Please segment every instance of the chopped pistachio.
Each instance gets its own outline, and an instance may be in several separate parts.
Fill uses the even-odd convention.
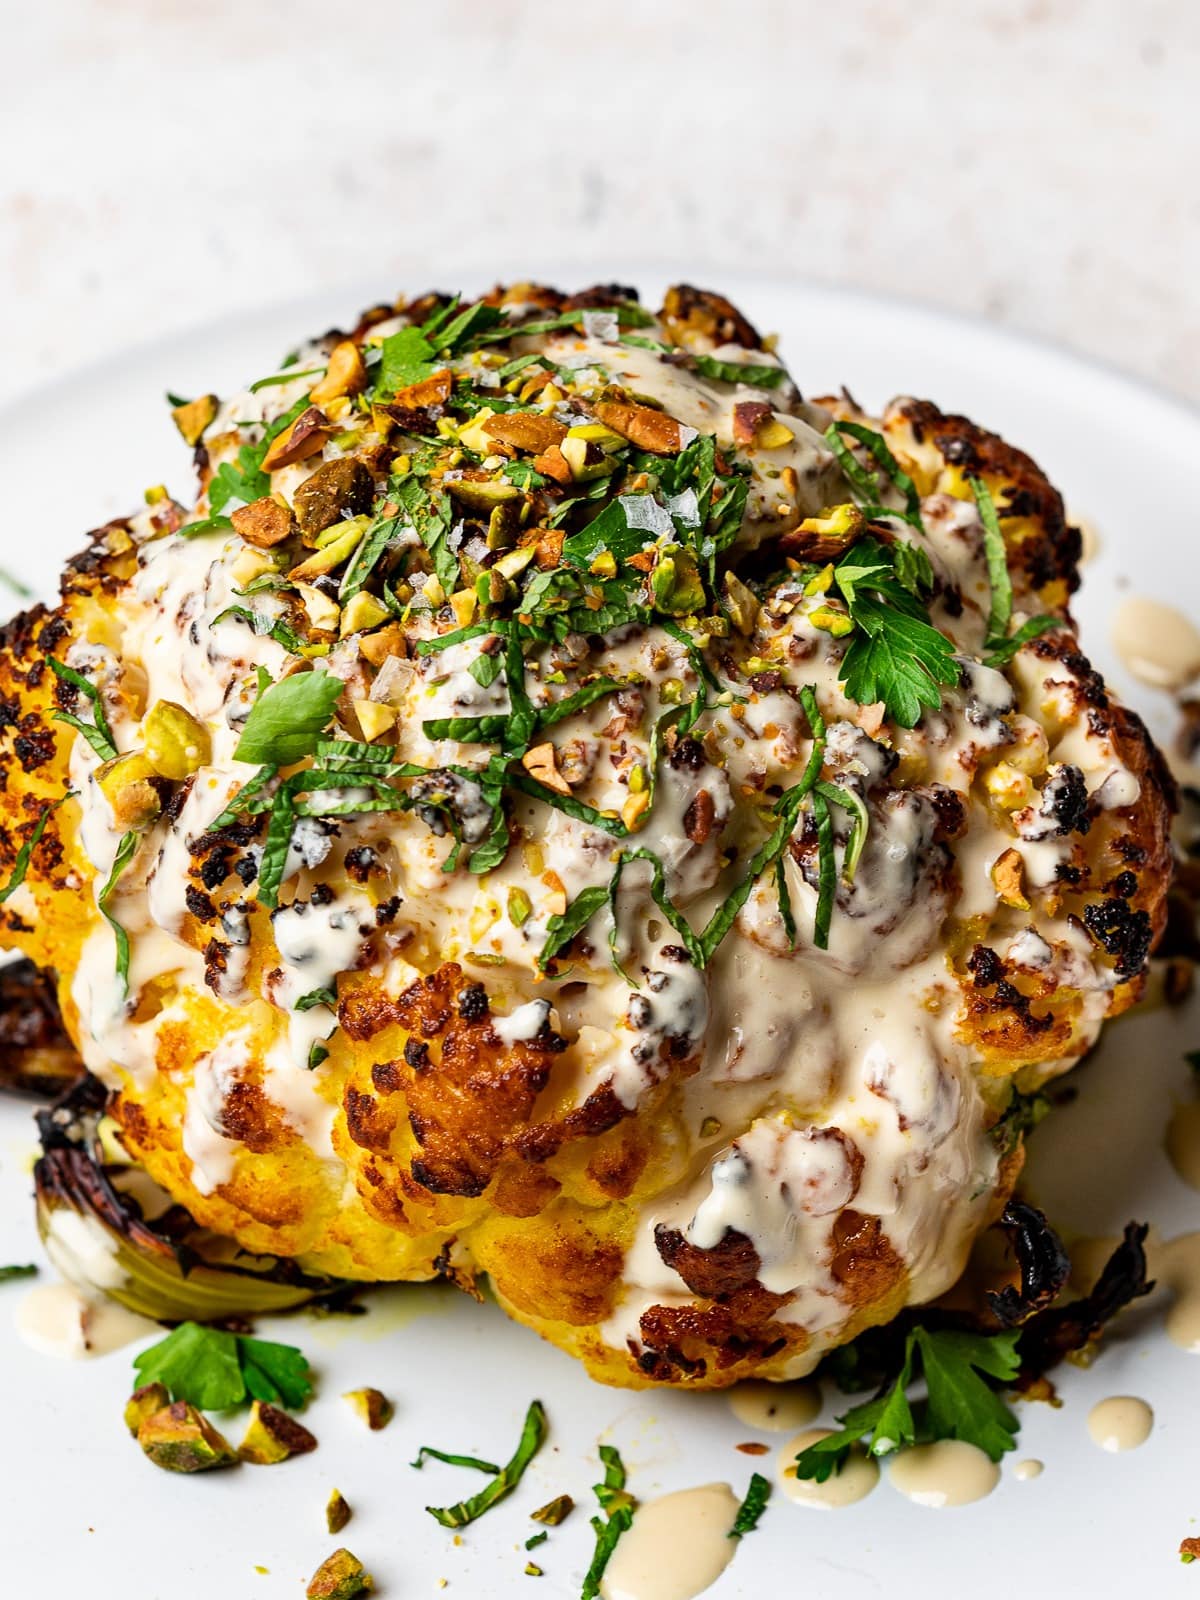
[[[194,1406],[180,1400],[152,1414],[141,1423],[137,1435],[139,1445],[150,1460],[164,1470],[189,1473],[224,1467],[236,1461],[236,1454],[224,1438]]]
[[[267,495],[234,510],[230,515],[234,529],[245,542],[259,549],[270,549],[285,542],[296,529],[291,511],[287,505],[272,495]]]
[[[312,626],[319,631],[330,632],[337,631],[341,618],[341,610],[336,601],[312,585],[298,581],[296,587]]]
[[[535,1563],[531,1561],[526,1563],[524,1570],[525,1575],[536,1577],[540,1577],[544,1575],[543,1569]]]
[[[495,415],[491,407],[484,407],[468,422],[458,430],[458,439],[468,448],[483,457],[490,452],[493,442],[486,432],[486,422]]]
[[[96,771],[96,781],[109,803],[116,826],[123,831],[138,831],[151,825],[161,813],[161,799],[151,780],[159,775],[143,751],[133,751],[104,762]]]
[[[373,1589],[373,1580],[356,1556],[342,1547],[323,1562],[310,1580],[306,1590],[306,1600],[356,1600]]]
[[[650,589],[656,608],[669,615],[684,616],[695,612],[704,605],[705,598],[703,585],[695,559],[687,552],[672,546],[670,552],[660,555],[650,576]]]
[[[330,434],[325,415],[316,407],[310,405],[287,427],[272,440],[262,460],[262,470],[270,474],[279,468],[306,459],[323,448]]]
[[[1024,892],[1024,861],[1019,851],[1011,847],[1002,852],[990,869],[991,878],[999,900],[1006,906],[1024,911],[1030,909],[1030,903]]]
[[[700,1126],[700,1135],[706,1138],[714,1136],[721,1131],[722,1124],[716,1116],[706,1116]]]
[[[335,1488],[330,1495],[326,1507],[326,1523],[328,1532],[332,1535],[340,1533],[352,1518],[352,1509],[339,1490]]]
[[[529,544],[516,549],[508,551],[496,561],[492,569],[506,579],[513,579],[530,564],[536,553],[536,545]]]
[[[823,510],[820,516],[808,517],[799,522],[799,531],[817,534],[826,539],[834,539],[848,544],[858,537],[864,526],[863,513],[857,505],[847,502]]]
[[[617,567],[615,558],[610,551],[605,550],[600,552],[590,564],[589,571],[594,575],[606,579],[610,579],[616,576]]]
[[[795,436],[790,428],[776,417],[762,422],[755,430],[754,439],[756,445],[763,450],[774,450],[793,443]]]
[[[171,415],[181,435],[189,446],[195,446],[216,416],[219,403],[216,394],[206,394],[172,409]]]
[[[371,1431],[380,1431],[388,1425],[394,1416],[394,1404],[376,1388],[367,1387],[353,1391],[346,1392],[343,1397],[351,1404],[365,1422]]]
[[[557,768],[556,751],[552,742],[546,741],[527,750],[521,757],[521,763],[530,776],[550,790],[561,795],[570,796],[571,788]]]
[[[347,560],[361,542],[367,526],[367,518],[356,518],[338,525],[338,535],[324,543],[321,547],[288,574],[293,582],[309,582],[332,571]]]
[[[589,481],[610,474],[614,465],[599,446],[577,436],[569,435],[561,441],[558,447],[571,472],[573,479],[578,482]]]
[[[507,898],[507,908],[509,919],[513,926],[519,928],[527,921],[532,912],[532,904],[526,891],[518,886],[514,886],[509,890]]]
[[[359,347],[351,340],[345,340],[338,343],[331,352],[325,374],[312,389],[310,398],[314,405],[322,406],[338,397],[356,394],[366,388],[367,376]]]
[[[159,484],[147,488],[144,492],[144,500],[149,507],[160,504],[169,498],[165,485]]]
[[[231,564],[230,574],[236,586],[244,589],[257,578],[264,574],[275,570],[273,560],[261,550],[249,548],[240,553]]]
[[[366,741],[370,743],[395,727],[397,720],[397,711],[385,703],[357,699],[353,704],[353,710]]]
[[[473,480],[473,479],[448,479],[444,486],[453,499],[472,510],[490,512],[494,506],[521,499],[521,489],[504,479]]]
[[[478,604],[478,597],[473,589],[463,589],[455,592],[449,597],[449,601],[459,627],[466,627],[472,622],[476,613]]]
[[[172,701],[163,700],[156,703],[145,716],[142,727],[146,756],[157,774],[172,781],[181,781],[197,771],[211,760],[211,740],[208,730],[186,708]]]
[[[836,638],[846,636],[854,631],[854,622],[846,612],[829,605],[823,605],[815,608],[809,614],[809,619],[814,626]]]
[[[734,626],[741,634],[748,636],[753,633],[760,608],[758,599],[749,588],[731,571],[726,571],[723,580],[725,603]]]
[[[621,819],[625,827],[631,831],[636,831],[641,825],[641,819],[649,809],[651,802],[651,797],[647,789],[639,793],[631,793],[621,809]]]
[[[240,1460],[259,1465],[276,1464],[297,1455],[306,1454],[316,1449],[317,1441],[311,1432],[285,1412],[267,1402],[254,1400],[247,1429],[238,1451]]]
[[[388,620],[391,614],[385,605],[366,590],[361,590],[349,600],[341,612],[339,633],[342,638],[379,626]]]
[[[561,1494],[531,1513],[531,1519],[549,1526],[557,1526],[564,1522],[574,1508],[573,1498],[567,1494]]]
[[[589,423],[574,426],[568,429],[567,438],[578,439],[597,444],[605,449],[621,449],[626,442],[621,435],[599,423]]]
[[[164,1385],[156,1381],[142,1386],[136,1389],[125,1406],[124,1419],[131,1434],[136,1437],[143,1422],[170,1404],[170,1395]]]
[[[359,645],[360,654],[375,667],[380,667],[384,661],[392,657],[403,657],[408,649],[403,629],[399,623],[393,623],[361,639]]]

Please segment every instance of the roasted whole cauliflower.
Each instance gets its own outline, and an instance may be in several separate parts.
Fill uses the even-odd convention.
[[[678,285],[653,317],[616,285],[570,296],[521,284],[468,303],[430,294],[318,340],[230,401],[206,395],[175,408],[200,474],[193,510],[153,489],[138,514],[99,529],[66,570],[61,607],[17,617],[3,636],[0,846],[6,942],[57,973],[64,1018],[135,1160],[205,1227],[315,1272],[359,1280],[490,1279],[504,1308],[613,1383],[705,1387],[806,1373],[828,1349],[946,1290],[1016,1182],[1029,1095],[1090,1049],[1104,1020],[1132,1004],[1165,910],[1171,783],[1139,720],[1113,700],[1080,651],[1068,611],[1080,547],[1058,495],[1031,459],[965,419],[901,398],[872,420],[846,396],[806,402],[771,347],[723,297]]]

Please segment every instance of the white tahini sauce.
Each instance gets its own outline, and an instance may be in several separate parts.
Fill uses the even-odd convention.
[[[735,1386],[729,1393],[730,1408],[737,1419],[753,1430],[772,1432],[788,1432],[810,1423],[821,1411],[822,1399],[819,1387],[813,1383],[796,1382],[788,1384],[748,1381]]]
[[[1187,616],[1174,607],[1145,597],[1133,596],[1123,602],[1113,622],[1113,643],[1128,670],[1141,681],[1151,686],[1176,691],[1183,689],[1200,674],[1200,631]]]
[[[727,1484],[712,1484],[669,1494],[639,1505],[629,1530],[619,1540],[601,1581],[602,1600],[691,1600],[712,1585],[733,1558],[738,1542],[728,1537],[740,1502]]]
[[[1087,1421],[1089,1435],[1094,1443],[1107,1452],[1118,1453],[1137,1448],[1146,1442],[1152,1430],[1154,1421],[1152,1409],[1141,1399],[1129,1396],[1114,1396],[1099,1402],[1090,1409]]]
[[[27,1345],[41,1353],[65,1359],[79,1359],[101,1356],[162,1330],[157,1324],[130,1311],[113,1301],[83,1294],[72,1282],[48,1282],[35,1285],[27,1291],[17,1306],[15,1324],[18,1334]]]
[[[944,1440],[903,1450],[893,1458],[888,1470],[888,1479],[892,1486],[916,1504],[936,1509],[965,1505],[986,1497],[996,1487],[1000,1477],[999,1467],[977,1446],[961,1440]]]
[[[858,1445],[853,1446],[843,1467],[823,1482],[797,1476],[795,1465],[797,1455],[803,1450],[831,1434],[833,1429],[815,1428],[803,1431],[788,1441],[779,1452],[777,1465],[780,1484],[786,1496],[797,1503],[819,1509],[839,1509],[857,1503],[874,1490],[880,1478],[880,1469],[877,1461]]]

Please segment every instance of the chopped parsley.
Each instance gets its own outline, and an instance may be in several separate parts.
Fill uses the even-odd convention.
[[[1020,1365],[1017,1347],[1019,1328],[990,1335],[917,1327],[906,1338],[901,1366],[893,1382],[871,1400],[854,1407],[838,1419],[842,1428],[801,1451],[796,1459],[796,1476],[823,1482],[843,1467],[855,1442],[862,1441],[869,1454],[880,1457],[915,1444],[947,1439],[960,1439],[978,1446],[995,1462],[1014,1445],[1019,1423],[999,1391],[1017,1377]],[[928,1397],[910,1402],[908,1387],[923,1375]]]
[[[894,549],[869,536],[859,540],[838,561],[833,574],[854,626],[840,670],[848,695],[861,704],[883,703],[888,717],[902,727],[914,727],[925,709],[939,708],[942,688],[957,684],[961,675],[951,642],[930,623],[925,605],[899,575]],[[911,571],[903,574],[913,582]]]
[[[427,1511],[444,1527],[458,1528],[473,1522],[506,1497],[516,1488],[529,1464],[546,1439],[547,1423],[544,1409],[540,1401],[534,1400],[529,1406],[516,1450],[509,1462],[495,1472],[490,1483],[472,1497],[448,1507],[426,1507]],[[456,1464],[467,1464],[484,1471],[484,1465],[471,1458],[459,1458]],[[437,1456],[443,1460],[450,1460],[449,1456]],[[424,1454],[436,1454],[426,1448]]]
[[[34,1264],[14,1264],[0,1266],[0,1283],[29,1278],[37,1275],[39,1268]]]
[[[203,1410],[226,1411],[253,1399],[294,1409],[303,1405],[313,1392],[312,1375],[307,1361],[300,1349],[186,1321],[156,1344],[133,1358],[140,1383],[161,1382],[174,1400],[188,1402]]]

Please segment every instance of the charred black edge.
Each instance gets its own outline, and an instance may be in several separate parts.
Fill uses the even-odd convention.
[[[1148,1279],[1144,1244],[1149,1225],[1132,1221],[1088,1294],[1064,1306],[1046,1306],[1015,1325],[1019,1328],[1017,1352],[1021,1365],[1016,1387],[1025,1389],[1071,1354],[1094,1342],[1117,1313],[1155,1288]],[[931,1330],[994,1334],[997,1326],[974,1316],[933,1306],[908,1310],[889,1323],[866,1331],[850,1344],[830,1353],[819,1369],[831,1377],[847,1393],[888,1387],[901,1369],[907,1335],[917,1324]],[[1014,1248],[1035,1251],[1039,1258],[1036,1271],[1060,1272],[1062,1264],[1036,1223],[1037,1236],[1021,1246],[1014,1237]],[[1046,1228],[1070,1268],[1068,1255],[1047,1223]],[[1037,1212],[1016,1202],[1021,1212]],[[1019,1299],[1021,1291],[1013,1289],[1006,1292]],[[1019,1218],[1013,1221],[1018,1228],[1027,1225]],[[1022,1261],[1023,1287],[1027,1271]]]
[[[0,966],[0,1091],[51,1099],[55,1098],[78,1082],[85,1069],[62,1023],[53,977],[25,957]]]
[[[43,1152],[33,1170],[38,1199],[63,1204],[80,1213],[93,1215],[105,1226],[124,1237],[133,1248],[148,1254],[172,1257],[184,1277],[199,1265],[250,1281],[271,1281],[310,1290],[314,1299],[329,1299],[364,1286],[305,1272],[286,1257],[256,1257],[273,1263],[266,1272],[223,1260],[219,1265],[207,1262],[200,1250],[188,1243],[188,1234],[197,1229],[194,1221],[182,1206],[175,1205],[164,1215],[170,1229],[152,1227],[142,1216],[135,1200],[119,1193],[99,1157],[95,1136],[96,1125],[108,1106],[108,1090],[88,1073],[51,1107],[35,1114]]]
[[[1004,1328],[1026,1324],[1031,1317],[1051,1306],[1066,1283],[1070,1272],[1070,1258],[1058,1235],[1041,1211],[1021,1200],[1009,1199],[998,1225],[1008,1237],[1021,1273],[1019,1286],[1008,1285],[987,1295],[988,1306]]]

